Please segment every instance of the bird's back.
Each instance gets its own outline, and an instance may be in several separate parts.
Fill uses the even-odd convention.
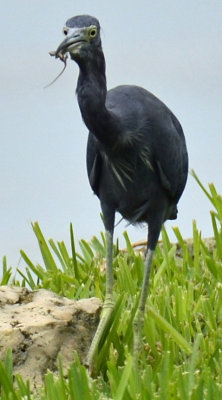
[[[143,88],[125,85],[117,87],[107,92],[106,107],[121,123],[121,133],[112,151],[108,151],[98,142],[93,133],[89,133],[87,153],[87,167],[90,183],[95,193],[100,197],[105,196],[115,203],[116,209],[121,212],[123,216],[130,220],[134,218],[130,216],[130,209],[134,210],[135,215],[135,219],[143,219],[143,213],[149,205],[155,188],[166,194],[171,204],[176,205],[183,191],[187,178],[188,162],[186,146],[183,132],[180,123],[168,108],[157,98]]]

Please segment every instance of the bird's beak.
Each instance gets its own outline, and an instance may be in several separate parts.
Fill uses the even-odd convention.
[[[89,37],[87,28],[64,28],[64,31],[67,35],[65,39],[60,44],[55,52],[55,58],[60,57],[61,53],[63,55],[68,52],[70,53],[74,53],[78,52],[78,50],[84,42],[89,42],[90,37]]]

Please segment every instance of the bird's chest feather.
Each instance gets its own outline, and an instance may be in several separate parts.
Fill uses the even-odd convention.
[[[136,198],[136,192],[140,194],[140,199],[146,197],[145,193],[153,171],[149,156],[145,149],[142,153],[137,147],[127,149],[111,157],[105,153],[102,153],[102,158],[99,189],[100,187],[100,194],[108,192],[110,197],[120,204],[123,202],[126,203],[129,199],[132,203],[132,198]]]

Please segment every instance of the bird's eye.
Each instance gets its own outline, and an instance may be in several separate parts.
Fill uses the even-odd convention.
[[[97,29],[98,28],[94,27],[90,29],[88,35],[89,33],[89,37],[91,38],[94,38],[97,34]]]
[[[66,37],[68,33],[68,28],[64,27],[63,29],[63,33]]]

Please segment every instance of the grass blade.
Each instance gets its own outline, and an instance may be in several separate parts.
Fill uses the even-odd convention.
[[[164,318],[157,313],[152,307],[148,306],[148,311],[150,314],[162,329],[169,334],[172,338],[178,345],[180,347],[188,354],[190,354],[192,349],[190,345],[176,329]]]
[[[79,275],[77,259],[75,248],[75,244],[74,237],[73,227],[71,223],[70,225],[70,233],[71,243],[72,255],[72,259],[74,270],[75,276],[77,280],[79,279]]]
[[[127,361],[126,360],[126,365],[123,372],[117,388],[116,394],[114,396],[114,400],[124,400],[124,397],[126,389],[128,384],[129,378],[131,374],[133,365],[133,359],[131,355],[129,355]]]
[[[52,270],[56,271],[58,269],[54,259],[51,253],[44,237],[38,223],[36,222],[33,224],[32,225],[33,229],[38,241],[41,253],[47,270]]]

